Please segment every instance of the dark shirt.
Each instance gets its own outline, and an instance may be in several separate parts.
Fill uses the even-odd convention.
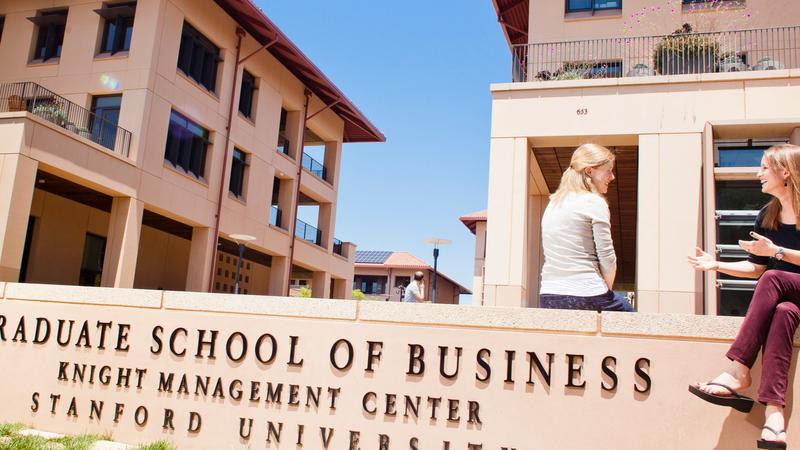
[[[795,224],[787,224],[779,223],[777,230],[772,230],[766,229],[762,226],[763,218],[765,214],[766,208],[762,208],[757,217],[754,227],[754,231],[758,234],[769,238],[775,245],[786,248],[796,250],[800,250],[800,231],[797,230]],[[762,265],[766,265],[768,270],[780,270],[789,272],[800,273],[800,266],[795,265],[784,261],[779,261],[770,257],[750,254],[747,259],[754,264]]]

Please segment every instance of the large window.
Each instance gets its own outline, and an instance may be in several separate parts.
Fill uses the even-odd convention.
[[[242,197],[244,188],[245,174],[247,165],[247,154],[239,149],[234,148],[233,153],[231,169],[231,174],[229,186],[229,191],[237,197]]]
[[[286,155],[289,155],[290,142],[288,138],[287,129],[287,120],[288,112],[282,108],[281,111],[279,127],[279,131],[277,147],[277,151]]]
[[[64,36],[68,10],[63,9],[52,11],[41,11],[34,17],[29,18],[37,27],[37,34],[34,52],[34,60],[39,60],[46,61],[52,58],[60,57],[61,53]]]
[[[204,178],[204,173],[207,147],[209,143],[209,131],[179,113],[172,111],[169,125],[165,155],[165,160],[169,161],[173,166],[178,167],[199,178]]]
[[[95,114],[92,118],[91,133],[94,141],[110,149],[114,150],[117,132],[117,128],[121,104],[122,95],[110,95],[106,96],[93,96],[91,112]]]
[[[192,26],[184,22],[180,46],[178,62],[178,67],[182,72],[207,89],[212,92],[216,92],[216,84],[218,64],[220,61],[219,48],[215,45]]]
[[[622,0],[566,0],[566,12],[591,11],[601,10],[622,9]]]
[[[79,286],[100,286],[103,266],[106,242],[106,238],[92,234],[87,233],[85,240],[84,249],[79,279]]]
[[[136,2],[106,4],[100,9],[94,11],[105,19],[103,39],[102,38],[100,52],[114,54],[121,51],[128,51],[130,48],[136,6]]]
[[[252,118],[253,114],[253,104],[255,93],[257,89],[256,84],[256,79],[252,74],[245,70],[243,70],[239,106],[239,110],[246,118]]]
[[[360,289],[365,294],[385,294],[386,292],[385,288],[387,283],[387,276],[371,276],[361,275],[354,278],[354,289]]]

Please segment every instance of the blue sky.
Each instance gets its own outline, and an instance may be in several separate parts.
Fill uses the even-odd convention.
[[[335,237],[358,244],[358,249],[408,251],[433,264],[432,248],[422,240],[434,236],[452,240],[454,244],[441,248],[439,269],[471,290],[474,252],[474,237],[458,220],[458,216],[486,208],[491,107],[490,83],[510,80],[510,54],[490,0],[431,1],[407,0],[396,2],[356,0],[255,0],[258,5],[388,138],[386,143],[344,145]],[[462,303],[471,301],[469,296],[462,296]]]

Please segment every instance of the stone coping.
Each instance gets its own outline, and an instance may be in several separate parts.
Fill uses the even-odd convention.
[[[779,70],[735,72],[674,75],[661,75],[638,77],[606,78],[571,80],[561,80],[503,83],[495,83],[490,85],[490,91],[494,93],[499,92],[507,92],[531,90],[575,88],[606,86],[642,85],[649,85],[682,83],[733,81],[743,81],[782,78],[795,78],[800,77],[800,69],[782,69]]]
[[[737,317],[709,316],[668,313],[630,313],[554,310],[506,307],[484,307],[467,305],[415,304],[396,302],[337,300],[169,291],[14,283],[0,283],[0,304],[4,301],[30,301],[183,311],[198,311],[224,314],[299,317],[373,323],[531,331],[623,337],[720,341],[733,341],[744,319]],[[800,347],[800,332],[795,338],[795,345]]]

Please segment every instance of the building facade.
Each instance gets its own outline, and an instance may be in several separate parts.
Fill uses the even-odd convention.
[[[755,178],[762,150],[778,142],[800,143],[800,119],[796,106],[800,96],[800,3],[794,1],[740,0],[603,1],[597,0],[522,1],[494,0],[496,11],[511,49],[511,82],[491,86],[493,99],[486,254],[482,296],[486,305],[537,306],[542,261],[540,223],[549,194],[554,191],[575,147],[588,141],[605,145],[617,152],[616,177],[608,196],[618,267],[616,290],[636,290],[639,311],[744,315],[755,281],[717,278],[715,274],[696,273],[685,261],[697,246],[724,259],[744,257],[735,244],[751,229],[755,214],[766,201]]]
[[[0,210],[0,280],[200,291],[233,292],[238,258],[236,235],[249,235],[240,270],[240,293],[286,295],[292,272],[312,273],[315,297],[350,298],[355,245],[335,239],[334,230],[343,143],[384,141],[383,135],[250,0],[29,1],[11,0],[0,3]],[[308,209],[318,222],[309,224],[298,219],[298,211]]]
[[[472,294],[471,291],[437,269],[436,295],[433,301],[433,267],[411,253],[405,252],[381,251],[356,251],[355,272],[353,288],[361,291],[367,299],[389,301],[401,301],[406,288],[417,271],[423,272],[425,287],[425,301],[431,301],[441,304],[459,304],[460,294]]]

